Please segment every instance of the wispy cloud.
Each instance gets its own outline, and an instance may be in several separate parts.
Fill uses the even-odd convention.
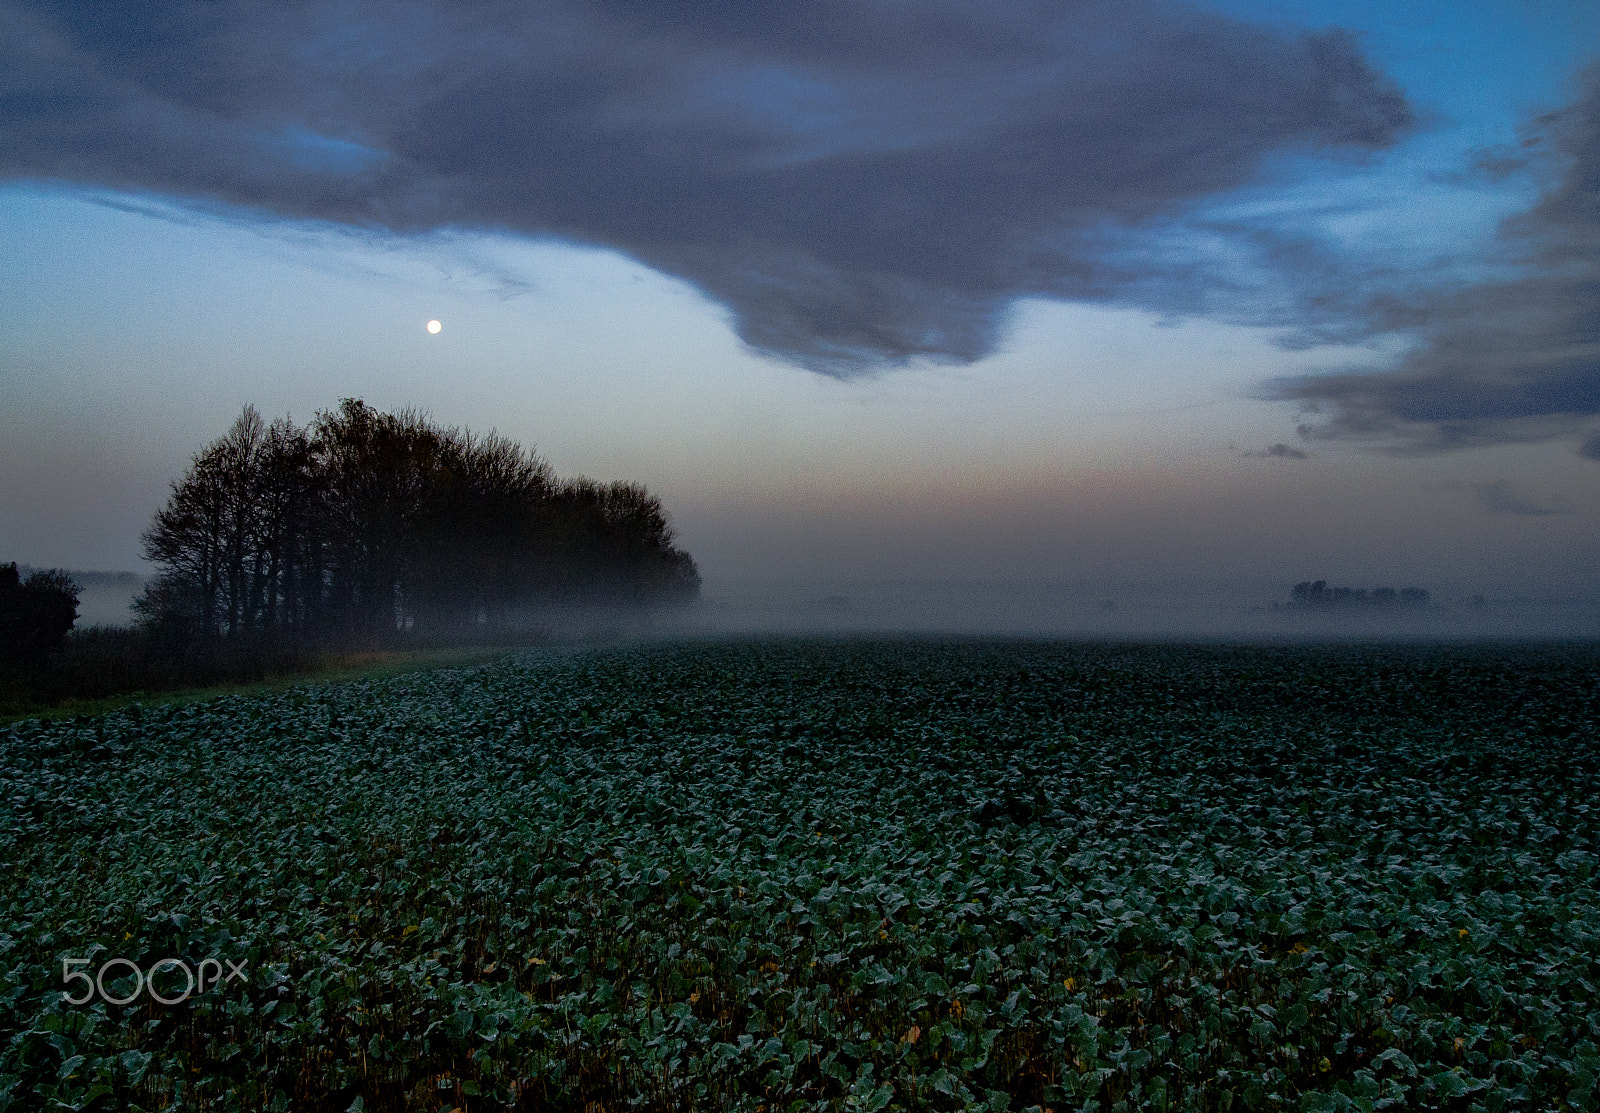
[[[1305,451],[1283,443],[1275,443],[1262,450],[1248,450],[1240,454],[1245,458],[1278,458],[1300,460],[1308,459],[1310,454]]]
[[[1501,227],[1498,263],[1511,274],[1491,281],[1423,289],[1403,299],[1373,300],[1355,319],[1367,332],[1398,331],[1414,336],[1416,344],[1392,369],[1361,367],[1334,373],[1278,379],[1266,387],[1265,396],[1298,401],[1322,416],[1300,427],[1307,437],[1366,439],[1399,451],[1433,451],[1497,443],[1583,437],[1582,455],[1600,459],[1594,425],[1600,414],[1600,69],[1593,69],[1581,97],[1568,108],[1538,120],[1548,148],[1542,156],[1554,169],[1554,180],[1536,204]]]
[[[0,6],[0,176],[58,180],[167,196],[267,219],[312,220],[394,234],[481,229],[609,246],[692,283],[729,308],[740,336],[753,348],[835,376],[921,359],[962,362],[991,353],[1012,302],[1022,296],[1055,296],[1299,325],[1318,312],[1315,288],[1289,308],[1262,304],[1263,290],[1321,283],[1320,247],[1257,225],[1206,223],[1196,215],[1212,198],[1256,180],[1266,160],[1286,152],[1363,153],[1390,147],[1413,122],[1406,100],[1342,32],[1291,34],[1156,0],[934,0],[818,0],[800,5],[558,0],[536,5],[432,0],[211,4],[166,0],[112,4],[19,0]],[[1244,257],[1269,277],[1246,280],[1229,260]]]
[[[1545,502],[1536,501],[1519,494],[1504,480],[1469,485],[1469,489],[1474,493],[1483,507],[1492,513],[1517,516],[1549,516],[1568,512],[1568,508],[1556,500]]]

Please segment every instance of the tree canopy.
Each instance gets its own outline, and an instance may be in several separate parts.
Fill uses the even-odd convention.
[[[381,640],[405,630],[438,635],[499,629],[546,608],[579,606],[648,611],[694,599],[700,576],[690,555],[678,548],[661,502],[639,484],[558,479],[544,460],[505,437],[440,426],[414,409],[385,414],[354,398],[300,427],[285,417],[269,423],[248,405],[226,434],[198,453],[143,537],[145,556],[161,570],[136,607],[151,624],[215,639],[285,634],[307,642],[354,637]]]

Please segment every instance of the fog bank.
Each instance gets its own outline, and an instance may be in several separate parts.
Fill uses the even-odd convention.
[[[1495,638],[1590,638],[1600,636],[1600,598],[1486,594],[1453,587],[1432,588],[1428,603],[1418,606],[1289,607],[1290,585],[1277,583],[925,580],[772,580],[708,586],[701,602],[678,619],[684,631],[711,635],[912,633],[1148,639],[1200,637],[1281,640],[1437,640]]]

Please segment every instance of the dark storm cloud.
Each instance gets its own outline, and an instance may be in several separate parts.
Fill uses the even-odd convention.
[[[1412,333],[1417,342],[1392,371],[1357,369],[1340,373],[1279,379],[1267,387],[1266,396],[1300,401],[1323,417],[1300,426],[1303,435],[1318,438],[1372,438],[1404,451],[1428,451],[1495,443],[1581,436],[1600,415],[1600,69],[1590,71],[1583,96],[1566,110],[1541,119],[1550,150],[1543,156],[1556,167],[1554,183],[1532,208],[1505,223],[1500,232],[1501,264],[1512,275],[1369,304],[1361,321],[1370,331],[1397,330]],[[1596,459],[1596,435],[1583,442],[1582,454]]]
[[[1256,179],[1266,158],[1286,151],[1361,152],[1388,147],[1412,122],[1405,100],[1341,32],[1289,35],[1154,0],[959,3],[930,0],[816,0],[810,3],[659,2],[459,3],[48,2],[2,6],[9,32],[0,45],[0,174],[152,192],[259,213],[409,234],[448,228],[481,228],[609,246],[694,284],[729,308],[741,337],[756,349],[840,376],[917,358],[969,361],[992,351],[1008,305],[1021,295],[1059,296],[1284,323],[1284,310],[1256,305],[1262,283],[1232,286],[1173,232],[1208,198]]]

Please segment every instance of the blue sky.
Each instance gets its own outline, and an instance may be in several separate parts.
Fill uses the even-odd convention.
[[[138,535],[187,459],[248,403],[302,420],[350,395],[534,443],[560,473],[635,479],[661,494],[711,593],[748,582],[844,578],[1211,579],[1250,592],[1312,576],[1487,592],[1585,592],[1600,509],[1600,465],[1583,455],[1600,425],[1592,305],[1594,128],[1600,15],[1591,4],[1375,3],[872,5],[795,7],[815,24],[748,18],[724,6],[560,4],[539,28],[499,5],[303,6],[298,20],[243,4],[219,25],[182,4],[150,4],[126,27],[85,22],[70,5],[6,4],[21,25],[0,91],[0,302],[0,558],[71,567],[138,568]]]

